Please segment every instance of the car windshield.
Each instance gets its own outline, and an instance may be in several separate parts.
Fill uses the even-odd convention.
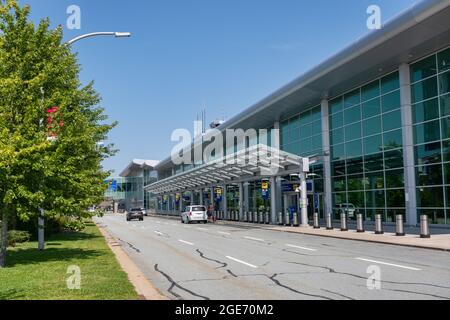
[[[132,208],[131,211],[141,211],[144,209],[140,208]]]
[[[203,206],[195,206],[191,208],[191,211],[206,211],[206,208]]]

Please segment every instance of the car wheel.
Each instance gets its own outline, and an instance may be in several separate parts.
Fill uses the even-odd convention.
[[[140,217],[139,221],[143,221],[145,219],[141,218]]]
[[[207,224],[209,222],[206,220],[202,222],[205,224]]]

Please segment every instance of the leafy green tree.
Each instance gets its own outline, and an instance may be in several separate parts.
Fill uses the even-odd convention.
[[[41,20],[36,27],[29,19],[30,6],[20,6],[16,0],[7,0],[0,3],[0,216],[2,220],[0,255],[0,267],[5,266],[8,222],[11,216],[16,214],[21,220],[36,219],[40,208],[44,208],[46,216],[57,215],[72,217],[80,220],[91,215],[87,210],[89,206],[99,203],[103,198],[104,187],[103,181],[110,174],[102,169],[101,162],[114,153],[113,145],[100,145],[115,124],[108,124],[102,108],[98,107],[100,100],[91,83],[83,87],[79,79],[80,67],[77,63],[76,55],[62,41],[62,28],[50,29],[48,19]],[[58,139],[47,139],[53,135]]]

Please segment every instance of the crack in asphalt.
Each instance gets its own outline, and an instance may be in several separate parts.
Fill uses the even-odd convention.
[[[396,289],[383,288],[383,290],[392,291],[397,292],[410,293],[418,295],[422,295],[439,298],[441,299],[450,300],[450,297],[445,297],[433,294],[417,292],[413,291],[406,290]]]
[[[321,290],[332,294],[337,295],[350,300],[356,300],[356,299],[349,297],[340,293],[331,291],[326,289],[321,288]]]
[[[279,280],[275,279],[279,274],[276,273],[270,277],[267,274],[266,276],[277,285],[284,288],[288,290],[299,294],[308,296],[313,297],[319,298],[327,300],[334,300],[330,298],[325,296],[319,295],[310,294],[303,292],[297,290],[281,283]]]
[[[127,244],[128,244],[129,247],[134,250],[138,253],[141,253],[140,249],[137,248],[132,244],[119,238],[118,239],[118,240]]]
[[[215,268],[217,269],[224,268],[228,266],[228,264],[224,262],[210,258],[206,257],[203,252],[202,252],[198,249],[196,249],[196,252],[199,253],[200,257],[206,260],[214,262],[222,266]]]
[[[236,277],[240,277],[235,274],[229,269],[225,270],[232,276],[238,278]]]
[[[339,272],[329,267],[323,266],[314,265],[305,263],[295,262],[287,262],[287,263],[300,265],[318,268],[328,270],[329,273],[344,275],[350,276],[353,277],[360,279],[367,280],[367,277],[361,276],[355,274],[343,272]],[[444,289],[450,289],[450,287],[426,283],[415,283],[403,282],[389,281],[383,280],[380,282],[385,283],[401,285],[420,285],[427,286]]]
[[[183,299],[180,295],[172,291],[175,287],[188,293],[192,295],[193,296],[201,298],[205,300],[210,300],[210,298],[198,294],[180,285],[176,282],[167,274],[162,271],[158,268],[158,264],[155,264],[154,269],[165,277],[171,284],[168,290],[169,293],[180,299]]]

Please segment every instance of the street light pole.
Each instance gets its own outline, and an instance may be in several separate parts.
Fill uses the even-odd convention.
[[[76,42],[83,39],[92,37],[101,36],[113,36],[117,38],[120,38],[131,37],[131,33],[129,32],[93,32],[95,33],[90,33],[82,35],[72,39],[67,42],[66,41],[66,45],[71,45]]]

